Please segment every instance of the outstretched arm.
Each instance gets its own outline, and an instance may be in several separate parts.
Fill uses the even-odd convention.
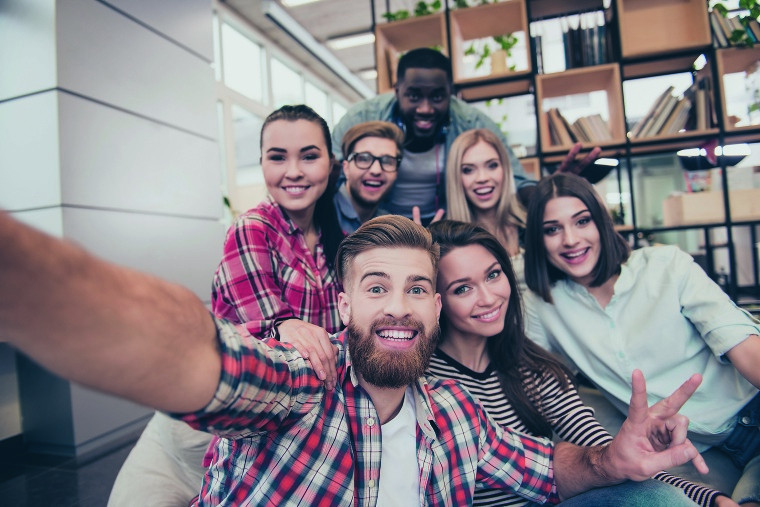
[[[667,398],[649,408],[647,401],[644,375],[637,369],[633,373],[633,390],[628,416],[619,433],[609,445],[586,448],[560,443],[556,446],[554,467],[557,490],[561,498],[568,498],[591,488],[615,484],[628,479],[639,481],[647,479],[658,471],[692,461],[700,473],[707,473],[705,462],[686,436],[688,421],[685,416],[679,415],[678,411],[694,392],[701,382],[700,375],[694,375]]]
[[[0,335],[12,345],[56,374],[91,387],[166,411],[189,412],[202,408],[211,400],[219,381],[221,361],[217,346],[215,325],[201,301],[187,289],[145,274],[102,261],[73,244],[50,237],[22,224],[0,210]]]

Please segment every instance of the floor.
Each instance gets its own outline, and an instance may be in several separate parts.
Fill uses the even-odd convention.
[[[132,442],[86,462],[78,462],[71,458],[66,458],[16,453],[17,463],[9,463],[6,457],[0,456],[0,505],[19,507],[106,507],[111,488],[122,465],[134,444]]]

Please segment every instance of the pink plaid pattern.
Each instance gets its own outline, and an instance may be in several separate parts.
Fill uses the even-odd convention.
[[[342,328],[337,306],[338,295],[341,289],[333,269],[328,268],[321,244],[317,245],[316,254],[312,255],[307,246],[302,231],[285,215],[277,204],[267,200],[239,217],[227,233],[222,260],[214,277],[212,293],[212,311],[218,316],[237,323],[243,323],[253,336],[263,338],[273,335],[273,324],[278,318],[295,317],[324,328],[331,334]]]
[[[376,506],[380,470],[381,440],[379,420],[370,398],[357,383],[341,338],[334,335],[333,340],[340,350],[338,362],[339,384],[334,390],[326,390],[314,374],[312,368],[292,347],[272,340],[265,342],[248,338],[244,329],[220,320],[217,324],[223,363],[223,371],[216,395],[206,408],[194,414],[177,415],[194,427],[222,435],[203,485],[198,505],[289,505]],[[417,455],[420,472],[420,505],[471,505],[475,487],[504,488],[537,502],[558,502],[553,476],[552,442],[503,429],[491,420],[472,396],[455,382],[431,379],[420,378],[414,387],[417,416]]]

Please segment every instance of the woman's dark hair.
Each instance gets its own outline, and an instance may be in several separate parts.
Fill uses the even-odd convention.
[[[627,260],[630,254],[630,247],[623,237],[616,232],[610,215],[593,186],[584,178],[572,174],[556,173],[541,180],[533,193],[529,204],[525,237],[525,273],[527,286],[547,302],[552,303],[551,286],[558,280],[567,278],[567,274],[551,264],[548,259],[544,241],[543,224],[546,205],[551,199],[559,197],[576,197],[589,209],[591,217],[599,232],[600,240],[600,257],[592,272],[593,278],[591,286],[598,287],[620,271],[621,264]]]
[[[327,186],[325,191],[316,202],[313,219],[314,223],[319,226],[321,237],[321,242],[328,265],[333,268],[338,247],[344,236],[338,221],[337,214],[333,203],[333,199],[336,189],[336,182],[339,174],[338,167],[334,162],[330,130],[325,120],[311,108],[302,104],[298,105],[285,105],[269,114],[264,121],[261,129],[260,140],[260,147],[263,146],[263,135],[266,128],[269,124],[279,120],[291,122],[303,120],[315,123],[321,128],[329,157],[331,161],[331,168]]]
[[[520,296],[513,268],[507,252],[502,245],[494,236],[478,225],[450,220],[443,220],[431,224],[428,228],[439,247],[441,259],[454,249],[472,245],[480,245],[490,252],[498,261],[511,287],[503,330],[498,334],[488,338],[486,347],[491,362],[498,375],[502,389],[519,417],[533,434],[551,438],[553,429],[543,415],[540,393],[537,390],[535,378],[549,374],[556,378],[563,389],[569,388],[572,375],[559,359],[530,340],[525,336]],[[441,322],[441,336],[446,338],[448,323],[444,313]]]

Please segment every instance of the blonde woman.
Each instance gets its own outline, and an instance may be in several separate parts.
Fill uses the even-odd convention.
[[[517,277],[521,292],[524,292],[523,259],[521,246],[526,214],[516,195],[516,185],[505,147],[494,133],[486,129],[473,129],[461,133],[452,144],[448,157],[446,172],[447,218],[453,220],[476,223],[495,236],[510,255]]]

